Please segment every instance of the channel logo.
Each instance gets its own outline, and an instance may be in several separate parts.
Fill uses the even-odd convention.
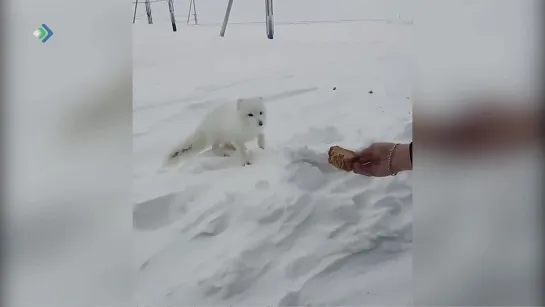
[[[45,43],[50,39],[53,34],[53,32],[47,25],[43,24],[42,24],[42,26],[36,29],[33,33],[33,35],[44,43]]]

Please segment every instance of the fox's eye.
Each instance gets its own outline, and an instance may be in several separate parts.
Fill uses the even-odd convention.
[[[262,112],[258,113],[261,115],[264,113]]]
[[[250,117],[253,117],[253,114],[251,113],[247,115]]]

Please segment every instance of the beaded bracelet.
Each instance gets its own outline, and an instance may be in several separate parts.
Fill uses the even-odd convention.
[[[390,176],[398,175],[397,174],[397,172],[393,172],[392,167],[392,161],[393,155],[395,151],[395,150],[399,144],[395,144],[390,151],[388,159],[388,171]]]

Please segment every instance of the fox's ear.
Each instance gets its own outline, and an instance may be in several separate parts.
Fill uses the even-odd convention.
[[[241,108],[241,104],[242,106],[243,99],[239,98],[237,100],[237,110],[240,110]]]

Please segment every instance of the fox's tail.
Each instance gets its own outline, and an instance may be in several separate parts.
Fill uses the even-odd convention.
[[[166,158],[165,167],[170,167],[178,165],[182,159],[189,158],[194,156],[198,154],[207,149],[208,143],[205,135],[201,132],[197,131],[186,138],[182,143],[171,150]]]

